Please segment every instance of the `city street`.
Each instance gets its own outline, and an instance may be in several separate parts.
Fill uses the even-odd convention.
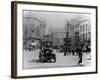
[[[27,69],[42,68],[57,67],[81,67],[90,66],[91,59],[90,61],[89,57],[90,59],[90,55],[87,55],[85,52],[83,55],[83,61],[82,65],[79,65],[78,62],[79,59],[78,56],[74,55],[68,55],[64,56],[64,53],[55,52],[56,56],[56,58],[57,58],[55,63],[40,63],[39,60],[39,50],[38,49],[34,51],[29,52],[31,51],[25,51],[24,49],[23,54],[23,69]]]

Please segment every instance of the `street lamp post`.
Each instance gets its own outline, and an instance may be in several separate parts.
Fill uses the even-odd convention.
[[[70,52],[69,51],[70,44],[69,33],[69,28],[70,24],[69,21],[66,25],[67,27],[66,31],[66,35],[64,39],[64,56],[66,56],[66,53]]]

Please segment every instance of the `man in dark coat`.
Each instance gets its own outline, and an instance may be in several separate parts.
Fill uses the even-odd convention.
[[[77,49],[79,59],[78,64],[82,63],[82,49],[80,45]]]

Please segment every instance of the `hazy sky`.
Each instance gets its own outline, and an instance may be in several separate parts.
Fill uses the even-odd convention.
[[[41,20],[45,20],[45,21],[47,25],[46,27],[47,27],[46,31],[47,29],[47,33],[49,28],[50,29],[51,26],[54,30],[57,30],[59,27],[60,30],[65,28],[65,25],[66,21],[70,20],[77,17],[89,18],[90,16],[90,14],[74,13],[66,12],[67,13],[63,12],[53,12],[39,11],[33,11],[29,10],[31,11],[27,10],[23,12],[25,13],[22,15],[26,16],[27,15],[31,17],[31,16],[34,17],[35,17]]]

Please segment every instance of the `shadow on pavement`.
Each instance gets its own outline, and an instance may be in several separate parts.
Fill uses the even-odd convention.
[[[28,61],[31,62],[40,63],[39,59],[37,59],[35,60]]]

